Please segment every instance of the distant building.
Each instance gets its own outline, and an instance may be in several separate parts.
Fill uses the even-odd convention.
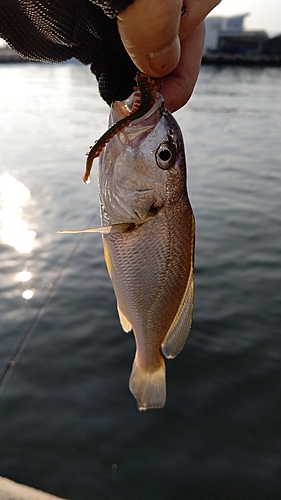
[[[267,55],[276,56],[281,54],[281,34],[279,35],[278,35],[265,41],[263,48],[263,53]]]
[[[229,18],[223,17],[207,17],[205,21],[206,25],[206,34],[204,48],[204,54],[217,52],[227,54],[255,55],[263,53],[264,46],[268,39],[268,36],[265,31],[249,31],[244,29],[244,18],[250,14],[247,13],[235,16]]]
[[[224,33],[230,32],[231,34],[240,32],[240,33],[244,31],[243,22],[244,24],[244,18],[250,14],[247,13],[228,18],[220,16],[209,16],[205,19],[206,31],[204,47],[204,53],[216,51],[218,50],[220,36]]]
[[[265,31],[244,31],[235,33],[235,35],[229,32],[223,32],[220,36],[218,42],[218,46],[217,51],[221,53],[235,54],[248,55],[254,55],[261,54],[263,51],[264,42],[267,41],[268,37]]]

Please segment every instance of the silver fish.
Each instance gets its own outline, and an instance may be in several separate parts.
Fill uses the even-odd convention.
[[[186,187],[186,166],[183,139],[179,126],[169,111],[165,109],[163,97],[157,93],[154,105],[144,116],[132,121],[109,141],[100,156],[98,178],[100,198],[102,227],[84,230],[102,233],[106,265],[114,288],[121,325],[126,332],[133,330],[136,344],[136,352],[129,383],[130,390],[136,399],[139,410],[164,407],[166,398],[165,364],[162,353],[168,358],[174,358],[182,349],[190,330],[192,319],[194,291],[193,269],[194,259],[195,222]],[[111,108],[109,123],[110,127],[132,110],[136,99],[135,93],[124,102],[114,102]]]

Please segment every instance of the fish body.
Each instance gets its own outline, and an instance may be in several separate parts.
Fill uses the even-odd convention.
[[[109,129],[89,151],[83,181],[88,182],[93,160],[99,155],[98,179],[101,211],[101,227],[81,230],[64,230],[63,233],[102,232],[106,265],[114,288],[121,325],[126,332],[133,330],[136,344],[136,352],[129,383],[130,389],[137,401],[139,410],[164,407],[166,397],[165,363],[162,354],[167,358],[174,358],[183,347],[190,330],[192,320],[194,289],[193,269],[194,261],[195,222],[186,187],[186,166],[183,139],[179,126],[169,111],[165,109],[163,97],[155,90],[148,77],[138,74],[137,79],[139,90],[125,101],[112,103],[109,119]]]
[[[142,117],[133,121],[109,141],[99,159],[99,171],[98,175],[102,226],[114,228],[103,234],[105,259],[115,292],[120,320],[125,331],[133,330],[136,344],[136,352],[129,385],[140,410],[164,406],[166,397],[165,364],[162,353],[168,358],[174,358],[184,345],[191,326],[194,294],[193,274],[195,222],[186,187],[186,168],[184,146],[181,131],[175,119],[165,108],[162,96],[158,94],[152,108]],[[133,107],[134,95],[122,103],[116,102],[112,105],[109,125],[116,123],[126,111]]]

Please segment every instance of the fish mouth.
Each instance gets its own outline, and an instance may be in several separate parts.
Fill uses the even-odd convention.
[[[126,129],[131,128],[138,129],[136,128],[142,129],[143,132],[148,131],[154,126],[156,125],[159,120],[159,117],[162,113],[164,109],[164,100],[162,96],[158,93],[157,99],[153,105],[147,113],[131,122]],[[116,123],[120,120],[130,115],[135,104],[136,95],[133,93],[129,98],[124,101],[115,101],[112,103],[111,116],[111,121],[110,126]]]
[[[131,145],[133,147],[138,147],[140,144],[157,124],[162,116],[164,109],[164,98],[158,93],[159,97],[149,111],[141,117],[133,120],[117,134],[117,140],[121,146]],[[110,124],[111,126],[116,123],[121,119],[130,114],[131,103],[134,99],[134,93],[130,98],[123,102],[115,101],[112,105],[110,120]],[[126,101],[130,101],[130,106],[126,106]]]

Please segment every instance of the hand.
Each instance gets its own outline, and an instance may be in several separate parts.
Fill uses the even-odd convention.
[[[158,79],[162,86],[161,92],[165,100],[166,107],[172,112],[183,106],[191,97],[200,69],[205,32],[204,19],[213,8],[220,3],[220,0],[135,0],[130,6],[118,15],[117,19],[119,32],[123,43],[129,55],[137,67],[143,72]]]

